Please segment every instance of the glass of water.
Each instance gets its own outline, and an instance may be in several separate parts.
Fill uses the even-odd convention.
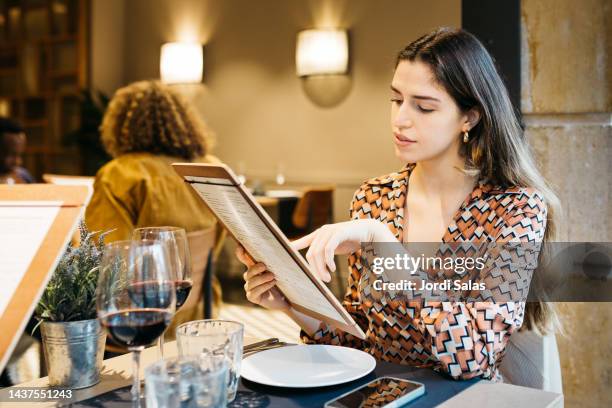
[[[238,384],[240,377],[240,369],[242,357],[244,326],[240,323],[231,321],[215,320],[199,320],[185,323],[179,326],[176,331],[176,335],[179,353],[180,356],[223,357],[227,363],[229,371],[227,387],[227,394],[229,402],[233,401],[236,395]]]
[[[158,361],[145,369],[145,384],[146,404],[148,408],[210,408],[227,407],[227,385],[228,365],[224,358],[209,356],[190,356],[184,357],[172,358]]]

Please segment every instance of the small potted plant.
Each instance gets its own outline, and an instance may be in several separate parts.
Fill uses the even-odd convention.
[[[98,239],[93,239],[97,232],[89,232],[84,221],[79,224],[80,244],[77,248],[69,244],[57,266],[36,308],[36,316],[39,321],[50,386],[61,386],[75,389],[88,387],[99,382],[106,337],[96,317],[96,291],[100,263],[104,249],[104,237],[108,232],[99,234]]]

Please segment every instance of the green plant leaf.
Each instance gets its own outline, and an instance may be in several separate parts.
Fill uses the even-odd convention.
[[[99,267],[104,248],[104,238],[110,231],[102,232],[95,241],[94,237],[98,232],[89,232],[85,223],[81,221],[79,225],[80,243],[79,247],[74,247],[70,244],[68,245],[38,303],[35,314],[39,321],[74,321],[91,319],[96,317],[96,291],[99,273]]]

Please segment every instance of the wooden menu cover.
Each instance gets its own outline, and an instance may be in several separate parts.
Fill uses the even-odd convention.
[[[61,186],[45,184],[31,184],[29,185],[0,185],[0,206],[6,208],[13,207],[27,210],[31,208],[33,214],[36,208],[47,207],[58,207],[57,212],[28,267],[9,299],[2,299],[7,306],[3,312],[0,308],[0,371],[3,370],[29,319],[73,233],[83,212],[90,195],[87,186]],[[0,284],[7,278],[0,276]],[[1,246],[9,243],[0,242]]]
[[[258,261],[264,262],[270,271],[275,274],[278,288],[286,297],[294,309],[325,322],[364,340],[365,335],[359,326],[327,287],[310,269],[308,264],[298,251],[293,248],[287,238],[230,169],[226,165],[174,163],[173,167],[194,189],[231,235]]]

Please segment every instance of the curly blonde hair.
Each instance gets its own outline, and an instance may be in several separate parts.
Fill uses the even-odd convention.
[[[189,160],[206,155],[211,134],[202,120],[195,111],[188,106],[178,94],[158,81],[139,81],[117,90],[109,104],[100,127],[102,142],[106,151],[113,157],[132,152],[147,152],[183,158]]]

